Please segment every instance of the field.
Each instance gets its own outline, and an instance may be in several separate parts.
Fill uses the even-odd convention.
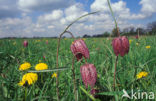
[[[144,98],[140,101],[145,101],[149,100],[152,96],[150,92],[153,92],[156,100],[156,36],[141,36],[138,40],[133,37],[129,37],[129,40],[131,40],[129,53],[123,57],[119,56],[118,60],[116,76],[116,91],[113,91],[113,81],[115,61],[116,56],[113,51],[111,44],[112,38],[87,38],[83,39],[85,42],[90,52],[90,59],[87,60],[88,63],[92,63],[96,66],[97,76],[97,80],[94,88],[99,92],[93,97],[90,93],[90,88],[86,89],[82,81],[80,71],[80,66],[84,64],[84,62],[77,62],[75,59],[75,65],[74,63],[76,81],[77,91],[77,95],[78,101],[88,101],[98,99],[102,101],[107,101],[115,100],[121,101],[121,100],[125,101],[129,100],[126,97],[122,98],[123,90],[124,89],[131,95],[132,88],[136,95],[137,99],[139,99],[139,95]],[[26,73],[32,70],[35,71],[36,64],[41,63],[46,63],[48,66],[48,70],[52,70],[56,68],[57,39],[52,39],[26,39],[28,42],[28,46],[24,48],[23,43],[24,39],[1,39],[0,42],[0,101],[6,101],[4,100],[13,101],[21,101],[25,100],[30,101],[53,101],[57,100],[56,87],[56,77],[52,76],[56,71],[38,73],[38,80],[33,84],[27,87],[19,86],[18,83],[22,80],[22,76]],[[72,68],[72,59],[73,55],[70,49],[70,46],[73,40],[69,38],[63,38],[60,43],[59,60],[59,68],[64,68],[59,71],[59,92],[61,101],[74,101],[74,92]],[[31,68],[27,70],[23,71],[19,70],[20,65],[25,62],[29,62],[31,64]],[[137,80],[137,74],[144,71],[148,74],[144,77]],[[142,94],[142,92],[147,92],[147,95]],[[151,47],[145,47],[149,45]]]

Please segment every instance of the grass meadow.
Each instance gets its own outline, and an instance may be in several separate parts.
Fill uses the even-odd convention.
[[[133,37],[127,37],[131,40],[129,53],[123,57],[119,56],[118,60],[116,76],[116,91],[113,91],[113,80],[115,60],[115,55],[111,46],[112,38],[87,38],[83,39],[85,42],[90,52],[90,59],[87,60],[88,63],[92,63],[96,66],[97,76],[97,80],[94,88],[98,91],[93,100],[90,93],[90,88],[86,89],[82,81],[80,71],[80,66],[83,65],[83,62],[77,62],[75,59],[75,65],[74,63],[76,81],[77,91],[77,95],[78,101],[89,101],[94,100],[105,101],[114,101],[114,97],[116,101],[127,101],[131,100],[126,97],[122,98],[123,90],[124,88],[127,92],[131,92],[132,88],[136,93],[137,91],[136,97],[139,98],[139,94],[142,94],[142,92],[147,92],[147,100],[145,95],[143,95],[144,98],[138,101],[149,101],[150,92],[154,92],[154,96],[156,100],[156,36],[141,36],[138,40]],[[35,83],[31,85],[26,88],[18,85],[22,78],[24,74],[30,71],[35,71],[35,65],[39,63],[46,63],[48,66],[48,70],[52,70],[56,68],[57,39],[44,38],[40,39],[2,39],[0,41],[0,101],[25,101],[23,100],[32,101],[53,101],[57,100],[56,89],[56,77],[51,77],[56,71],[38,73],[38,79]],[[74,87],[73,85],[72,68],[72,59],[73,55],[70,49],[70,46],[73,40],[69,38],[63,38],[60,43],[59,58],[59,68],[66,68],[59,70],[59,85],[60,101],[74,101],[74,95],[73,91]],[[29,62],[31,64],[31,68],[27,70],[23,71],[19,71],[19,66],[25,62]],[[143,71],[148,72],[148,76],[138,79],[137,78],[137,74]],[[23,47],[23,41],[28,40],[28,47]],[[148,48],[145,46],[150,46]],[[133,101],[134,99],[130,99]],[[131,95],[131,93],[128,94]]]

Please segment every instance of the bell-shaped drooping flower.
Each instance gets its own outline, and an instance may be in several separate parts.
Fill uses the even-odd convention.
[[[46,44],[48,44],[48,40],[46,40]]]
[[[127,37],[125,36],[120,37],[122,36],[120,36],[118,37],[113,39],[112,44],[115,55],[118,56],[120,54],[121,56],[125,56],[123,55],[128,54],[129,50],[129,41]]]
[[[139,39],[139,36],[137,35],[134,37],[137,39]]]
[[[78,61],[82,59],[83,55],[85,58],[89,58],[89,51],[84,41],[85,40],[79,39],[77,40],[76,40],[72,43],[70,48],[72,52],[76,57]]]
[[[91,88],[93,88],[96,82],[97,77],[96,66],[95,68],[94,64],[86,64],[80,67],[80,69],[81,75],[83,82],[84,83],[86,88],[88,88],[88,84]]]
[[[93,88],[92,88],[90,92],[90,94],[92,94],[95,98],[99,96],[95,94],[100,92],[98,91],[100,90]]]
[[[26,40],[24,40],[23,45],[25,47],[29,46],[28,45],[28,41]]]

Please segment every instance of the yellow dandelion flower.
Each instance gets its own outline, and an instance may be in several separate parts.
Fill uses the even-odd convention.
[[[130,45],[131,44],[133,40],[129,40]]]
[[[85,38],[81,39],[85,41],[87,39]]]
[[[30,68],[31,66],[31,64],[27,62],[24,62],[26,63],[21,64],[19,68],[20,71],[26,70]]]
[[[147,76],[149,74],[146,72],[141,72],[137,74],[137,79],[140,79]]]
[[[151,48],[151,46],[146,46],[146,50],[147,49]]]
[[[54,72],[51,77],[54,78],[55,77],[56,79],[57,75],[55,72]]]
[[[16,42],[13,42],[13,45],[16,45]]]
[[[48,65],[44,63],[40,63],[36,65],[35,68],[37,70],[44,70],[48,69]]]
[[[34,83],[38,80],[38,75],[35,73],[25,73],[27,74],[23,75],[22,79],[18,84],[19,86],[23,86],[30,85]]]
[[[41,61],[43,60],[39,60],[39,63],[43,62]]]
[[[139,44],[140,43],[136,43],[137,47]]]

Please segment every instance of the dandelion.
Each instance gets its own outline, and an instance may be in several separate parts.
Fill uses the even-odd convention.
[[[140,79],[147,76],[149,74],[146,72],[141,72],[137,74],[137,79]]]
[[[139,44],[140,43],[136,43],[137,47]]]
[[[43,62],[41,61],[43,60],[39,60],[39,63]]]
[[[129,40],[130,45],[131,44],[133,40]]]
[[[81,39],[85,41],[87,39],[85,38]]]
[[[13,45],[16,45],[16,42],[14,42]]]
[[[25,86],[30,85],[34,83],[38,80],[38,75],[35,73],[26,73],[22,78],[22,80],[17,84],[20,86]]]
[[[36,65],[35,68],[37,70],[44,70],[48,69],[48,65],[44,63],[40,63]]]
[[[151,48],[151,46],[146,46],[146,50],[147,49]]]
[[[20,71],[26,70],[30,68],[31,66],[31,64],[27,62],[24,62],[26,63],[21,64],[19,68]]]
[[[57,75],[55,72],[50,76],[53,78],[55,77],[56,79]]]

